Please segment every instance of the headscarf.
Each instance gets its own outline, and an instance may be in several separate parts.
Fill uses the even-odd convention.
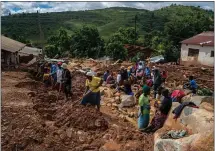
[[[144,94],[150,92],[150,88],[146,85],[144,85],[143,88],[143,92]]]
[[[93,72],[89,71],[91,72],[87,72],[86,76],[87,75],[88,76],[92,76],[90,77],[94,76]]]

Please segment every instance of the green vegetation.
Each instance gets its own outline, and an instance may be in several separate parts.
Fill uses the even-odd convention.
[[[65,51],[69,51],[73,56],[80,57],[86,56],[95,58],[107,54],[117,59],[121,57],[125,59],[127,53],[122,46],[126,43],[134,44],[133,43],[153,48],[156,51],[154,55],[163,54],[167,60],[174,61],[179,57],[180,41],[195,35],[204,31],[213,30],[214,23],[213,22],[213,11],[204,10],[198,7],[177,5],[170,5],[172,6],[153,11],[143,10],[131,8],[121,8],[119,7],[95,10],[70,12],[47,13],[39,14],[35,13],[27,14],[18,14],[2,17],[2,33],[10,37],[15,34],[17,38],[21,36],[31,41],[34,46],[40,46],[45,42],[47,52],[49,52],[51,56],[57,53],[62,53]],[[41,41],[39,29],[39,20],[44,34],[44,41]],[[134,25],[135,27],[135,15],[137,15],[137,19],[136,26],[138,35],[135,36]],[[57,31],[62,27],[64,31]],[[94,55],[99,52],[98,56]],[[60,37],[60,33],[64,35]],[[62,43],[62,38],[65,40]]]

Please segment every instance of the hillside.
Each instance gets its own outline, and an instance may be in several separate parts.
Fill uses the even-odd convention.
[[[10,37],[17,36],[22,36],[30,40],[34,43],[39,43],[40,36],[39,31],[39,26],[38,22],[40,18],[41,27],[44,33],[45,40],[57,30],[61,27],[63,27],[71,34],[85,24],[95,26],[97,27],[103,39],[107,40],[111,34],[117,31],[119,27],[134,27],[134,18],[137,13],[138,19],[137,24],[138,34],[142,37],[147,33],[157,30],[158,31],[163,31],[165,24],[178,18],[190,17],[194,17],[200,14],[204,15],[204,16],[213,18],[213,11],[209,11],[201,9],[197,7],[174,5],[157,10],[153,11],[131,8],[123,8],[119,7],[103,9],[85,11],[63,12],[43,13],[38,15],[37,13],[25,14],[16,14],[9,16],[2,16],[2,34],[5,34]]]

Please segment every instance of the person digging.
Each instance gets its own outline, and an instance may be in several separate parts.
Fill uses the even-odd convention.
[[[91,72],[87,72],[86,77],[87,77],[86,82],[86,88],[83,98],[81,102],[82,105],[86,106],[87,104],[88,103],[94,106],[97,106],[97,110],[100,111],[100,102],[101,98],[100,91],[99,87],[102,85],[103,81],[101,78],[93,76],[93,73]]]

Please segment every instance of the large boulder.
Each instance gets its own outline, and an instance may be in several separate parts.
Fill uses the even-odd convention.
[[[185,107],[182,112],[180,116],[177,120],[173,119],[174,115],[172,112],[176,107],[181,104],[174,102],[173,103],[171,110],[165,123],[163,127],[155,133],[154,137],[155,143],[154,147],[154,151],[180,151],[182,150],[199,151],[203,148],[207,148],[207,150],[210,151],[212,147],[212,142],[210,142],[210,148],[209,148],[205,145],[201,143],[202,139],[202,138],[206,138],[210,136],[209,135],[213,130],[214,124],[213,106],[211,105],[212,101],[211,98],[200,96],[195,96],[190,98],[190,100],[184,100],[187,101],[191,101],[200,107],[199,108]],[[162,139],[160,138],[162,134],[163,134],[168,130],[183,130],[181,129],[189,131],[188,132],[188,136],[180,139]],[[202,147],[202,145],[204,146],[206,147]]]
[[[131,107],[135,105],[136,104],[135,97],[131,95],[121,95],[121,102],[120,106],[121,108],[124,107]]]
[[[173,140],[175,139],[164,139],[158,138],[160,139],[155,140],[154,145],[154,151],[188,151],[190,147],[190,145],[198,135],[199,134],[194,134],[196,135],[192,135],[188,137],[186,137],[179,139]]]
[[[209,103],[213,105],[214,103],[214,98],[211,96],[192,96],[192,97],[189,95],[186,96],[182,98],[182,102],[190,102],[188,101],[193,102],[198,106],[202,103],[205,102]]]

